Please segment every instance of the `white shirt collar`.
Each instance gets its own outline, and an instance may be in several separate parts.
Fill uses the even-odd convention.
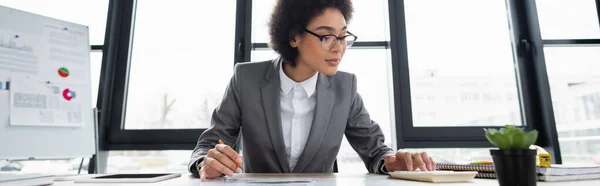
[[[290,78],[284,73],[283,68],[283,63],[285,62],[279,62],[281,63],[279,72],[280,74],[281,91],[286,95],[291,91],[296,84],[300,84],[301,85],[308,96],[308,97],[312,96],[316,89],[317,79],[319,73],[318,72],[308,79],[302,82],[296,82]]]

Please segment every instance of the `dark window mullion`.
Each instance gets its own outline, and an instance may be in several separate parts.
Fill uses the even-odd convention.
[[[394,105],[395,115],[394,113],[395,122],[396,148],[406,148],[407,146],[405,142],[403,133],[407,129],[413,127],[412,116],[410,90],[410,78],[408,64],[406,26],[404,0],[400,0],[394,1],[392,0],[388,1],[390,28],[390,42],[392,66]]]
[[[542,40],[535,0],[507,0],[507,4],[511,14],[510,19],[513,34],[512,41],[515,47],[518,83],[519,89],[521,106],[525,123],[528,129],[536,129],[539,133],[538,139],[536,143],[549,151],[553,157],[553,163],[562,163],[561,159],[552,102],[550,94],[550,89],[546,67]]]
[[[103,50],[104,46],[102,45],[91,45],[90,48],[91,46],[91,50],[101,50],[99,51]]]
[[[103,54],[102,77],[100,81],[99,95],[102,99],[100,105],[98,105],[99,111],[99,131],[100,139],[105,139],[100,142],[102,149],[111,150],[106,148],[112,143],[118,143],[112,140],[120,134],[119,132],[122,128],[126,98],[127,81],[129,61],[129,54],[130,42],[132,38],[133,22],[135,4],[135,0],[111,0],[110,3],[109,17],[107,25],[107,31],[105,39],[105,47],[103,47]],[[105,145],[101,144],[108,143]]]
[[[252,0],[237,0],[236,7],[236,27],[234,39],[235,43],[234,47],[234,64],[241,62],[245,62],[250,61],[251,57],[251,36],[252,4]]]
[[[596,8],[599,24],[599,30],[600,28],[600,0],[596,0],[595,3],[596,1]]]
[[[600,39],[558,39],[554,40],[543,40],[544,47],[545,46],[592,46],[599,46],[600,44]]]

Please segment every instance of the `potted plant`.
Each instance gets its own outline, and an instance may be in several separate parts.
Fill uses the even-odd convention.
[[[537,141],[538,134],[537,130],[532,130],[526,133],[523,128],[518,128],[513,125],[507,125],[499,130],[495,129],[484,129],[487,140],[500,149],[490,149],[493,160],[497,179],[499,182],[500,186],[535,186],[537,182],[536,159],[537,150],[528,148]]]

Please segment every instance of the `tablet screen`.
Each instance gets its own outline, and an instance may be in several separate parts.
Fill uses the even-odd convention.
[[[152,178],[164,176],[168,175],[170,174],[115,174],[113,175],[108,175],[104,176],[94,177],[94,179],[123,179],[140,178]]]

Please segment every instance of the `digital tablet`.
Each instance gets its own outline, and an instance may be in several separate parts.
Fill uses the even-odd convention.
[[[94,176],[83,178],[79,178],[74,180],[75,183],[150,183],[162,181],[169,179],[180,177],[182,175],[179,173],[163,173],[161,174],[110,174]]]

